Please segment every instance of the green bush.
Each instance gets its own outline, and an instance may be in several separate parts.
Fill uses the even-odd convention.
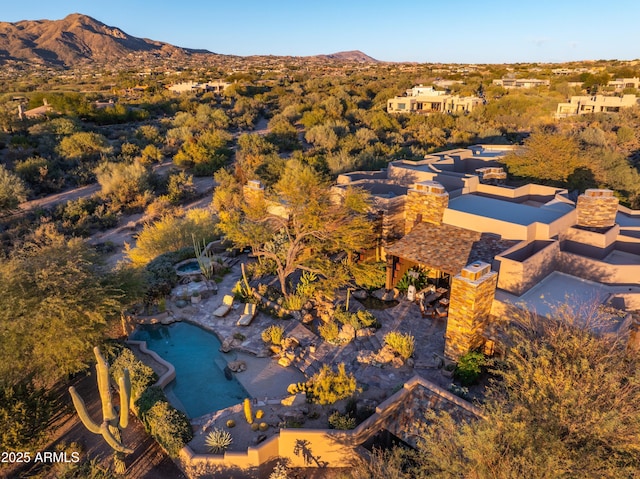
[[[284,336],[284,327],[277,325],[272,325],[267,328],[261,333],[261,337],[263,341],[268,344],[269,343],[276,345],[280,345]]]
[[[186,247],[177,251],[165,253],[160,255],[147,264],[145,268],[146,295],[148,300],[163,297],[171,293],[172,288],[177,284],[179,278],[176,272],[174,265],[179,262],[194,257],[194,252],[192,247]]]
[[[406,360],[413,355],[415,348],[415,340],[413,336],[408,333],[402,333],[395,331],[391,331],[384,336],[384,342],[388,345],[401,357]]]
[[[140,397],[142,393],[154,384],[158,379],[158,375],[154,372],[152,368],[146,365],[136,358],[132,351],[128,348],[124,348],[111,364],[110,370],[112,378],[116,381],[122,374],[123,369],[127,368],[129,370],[132,392],[132,400],[134,401]]]
[[[318,328],[319,333],[322,338],[326,341],[330,343],[336,343],[338,339],[339,332],[339,328],[336,322],[332,321],[329,321],[320,325]]]
[[[282,306],[286,309],[292,311],[299,311],[302,307],[306,299],[296,293],[287,297],[284,301]]]
[[[29,380],[13,386],[0,387],[0,446],[4,450],[13,450],[26,449],[37,444],[45,435],[48,421],[54,410],[53,398],[43,389],[39,389]]]
[[[330,415],[328,419],[330,429],[345,430],[350,430],[355,428],[356,424],[356,419],[348,414],[342,414],[338,411],[336,411]]]
[[[396,285],[397,289],[402,292],[406,292],[409,286],[411,285],[415,286],[416,290],[421,290],[427,285],[428,281],[428,276],[429,270],[421,267],[414,266],[407,271]]]
[[[342,309],[337,309],[333,317],[342,324],[349,324],[354,327],[355,330],[359,330],[363,328],[372,327],[377,325],[377,320],[373,314],[365,310],[361,310],[355,313],[351,313]]]
[[[475,384],[478,380],[482,371],[482,367],[486,364],[486,357],[481,353],[476,351],[472,351],[460,357],[454,373],[454,378],[460,381],[463,386],[467,386]]]
[[[358,390],[356,380],[354,374],[347,374],[344,363],[340,363],[336,372],[328,365],[323,365],[322,369],[311,378],[311,399],[315,402],[323,405],[332,404],[342,399],[345,399],[353,395]]]
[[[141,417],[146,429],[154,438],[167,452],[172,457],[177,457],[180,450],[193,438],[193,434],[190,422],[186,415],[169,404],[165,398],[152,405]]]

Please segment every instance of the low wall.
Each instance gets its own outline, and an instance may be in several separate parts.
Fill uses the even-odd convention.
[[[158,355],[155,351],[148,349],[146,341],[129,340],[125,343],[137,346],[141,352],[150,356],[168,370],[158,379],[158,381],[153,385],[164,389],[170,382],[174,380],[176,376],[175,367],[170,363]]]
[[[356,428],[349,431],[314,429],[281,429],[279,433],[257,446],[248,448],[246,452],[227,452],[221,455],[203,454],[196,454],[187,446],[180,451],[180,460],[191,477],[207,474],[214,477],[231,477],[229,471],[237,470],[233,477],[243,477],[240,471],[244,471],[247,477],[251,477],[265,464],[281,459],[292,467],[349,467],[355,457],[359,456],[360,446],[383,429],[393,430],[399,424],[406,425],[420,419],[415,412],[430,409],[446,409],[450,411],[457,410],[457,416],[483,418],[482,411],[461,398],[416,375],[405,384],[403,388],[378,406],[375,413]],[[407,409],[408,404],[415,406]]]
[[[565,273],[585,279],[597,282],[609,284],[636,284],[640,275],[640,265],[619,265],[606,263],[598,260],[565,251],[561,251],[558,257],[558,270]]]

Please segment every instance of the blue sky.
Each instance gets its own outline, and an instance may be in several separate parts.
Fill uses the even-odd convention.
[[[441,1],[425,0],[323,0],[244,1],[194,0],[187,1],[115,0],[26,0],[5,3],[0,11],[0,21],[60,19],[71,13],[87,14],[108,25],[117,27],[132,35],[166,42],[183,47],[207,49],[217,53],[243,55],[262,54],[302,56],[358,49],[379,60],[460,63],[559,62],[577,60],[615,59],[628,60],[640,58],[640,0],[620,0],[607,6],[605,1],[543,0],[531,2],[492,0],[482,1],[460,0]]]

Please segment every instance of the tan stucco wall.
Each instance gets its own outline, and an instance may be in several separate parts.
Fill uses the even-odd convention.
[[[561,251],[558,257],[558,270],[562,272],[583,278],[592,281],[611,284],[637,284],[640,277],[640,265],[617,265],[606,263],[601,261],[565,251]]]
[[[499,255],[494,260],[495,268],[499,270],[498,283],[499,288],[515,295],[520,296],[529,289],[540,281],[554,270],[555,271],[557,258],[560,252],[560,243],[555,241],[545,246],[540,250],[521,261],[507,258],[508,255],[514,252],[531,247],[531,243],[525,244],[519,244]]]

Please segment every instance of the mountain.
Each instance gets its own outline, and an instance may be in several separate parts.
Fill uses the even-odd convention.
[[[351,51],[339,52],[335,53],[326,55],[315,55],[316,58],[324,59],[328,59],[348,62],[367,63],[378,63],[379,61],[373,58],[358,50]]]
[[[88,16],[79,14],[71,14],[61,20],[53,20],[21,21],[16,23],[0,22],[0,65],[10,60],[21,61],[48,66],[69,67],[87,63],[98,63],[111,62],[131,54],[151,55],[165,57],[185,56],[194,53],[210,53],[204,50],[193,50],[176,47],[166,43],[132,36],[115,27],[108,26]]]

